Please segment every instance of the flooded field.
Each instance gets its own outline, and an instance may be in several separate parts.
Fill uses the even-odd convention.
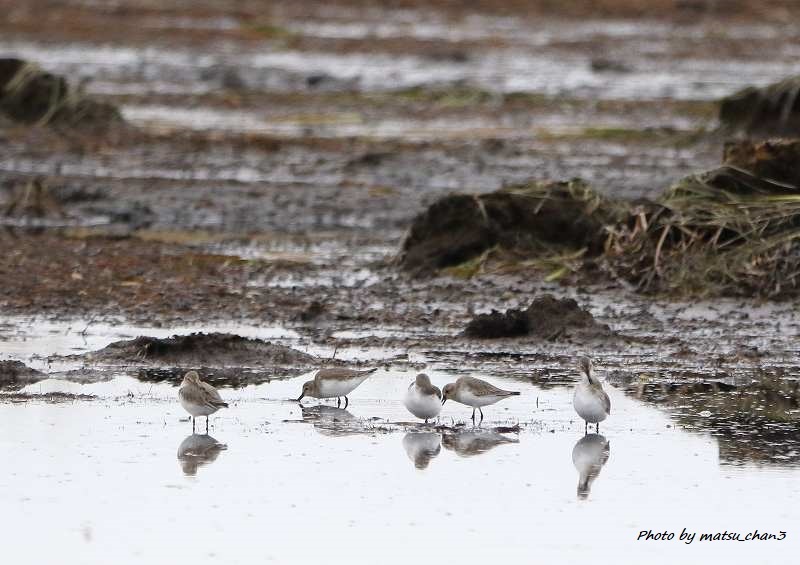
[[[6,555],[15,563],[195,562],[362,563],[698,562],[781,563],[798,550],[800,460],[800,370],[796,300],[651,296],[611,277],[571,280],[524,261],[509,266],[473,265],[416,278],[398,267],[402,244],[415,217],[450,192],[485,194],[516,183],[582,178],[605,197],[654,198],[684,176],[718,166],[729,134],[719,125],[717,100],[747,86],[765,86],[796,72],[799,31],[791,22],[793,3],[737,4],[732,13],[656,2],[642,12],[610,0],[591,14],[570,2],[557,14],[543,2],[458,8],[451,2],[371,4],[357,2],[189,3],[0,2],[0,57],[25,58],[117,108],[123,121],[105,131],[0,120],[0,339],[0,445],[5,461],[0,478],[1,531]],[[604,331],[486,339],[469,338],[464,329],[478,314],[524,308],[544,294],[574,299]],[[438,387],[469,374],[522,394],[483,409],[487,417],[475,426],[470,408],[450,401],[430,426],[412,420],[401,399],[417,373],[424,371]],[[591,355],[612,402],[612,415],[588,436],[571,405],[579,355]],[[320,366],[378,368],[351,396],[346,411],[330,401],[296,400],[304,382]],[[189,368],[214,384],[231,406],[198,423],[197,434],[177,400],[177,386]],[[786,538],[737,542],[699,540],[704,533],[757,531]],[[641,531],[676,532],[674,541],[637,540]],[[677,539],[683,528],[698,535],[691,544]],[[185,349],[163,345],[174,335]]]
[[[382,562],[403,563],[423,552],[429,560],[490,559],[506,562],[561,558],[584,559],[612,540],[638,559],[669,564],[680,558],[744,563],[780,553],[797,542],[763,541],[719,547],[723,542],[663,543],[634,541],[641,530],[771,532],[789,531],[797,518],[792,500],[800,456],[796,443],[790,460],[755,461],[731,458],[712,430],[684,428],[673,417],[611,389],[614,417],[601,428],[602,435],[584,435],[571,410],[571,388],[560,386],[543,388],[520,380],[506,385],[524,393],[519,398],[486,410],[486,420],[474,429],[463,406],[446,407],[437,426],[412,423],[398,400],[413,371],[381,371],[354,394],[347,410],[313,402],[303,407],[287,399],[297,394],[303,377],[223,392],[232,408],[212,418],[210,435],[196,435],[175,401],[176,389],[120,377],[99,384],[75,385],[46,381],[22,390],[36,395],[58,391],[92,396],[78,399],[12,401],[0,404],[4,427],[2,447],[8,461],[0,492],[4,508],[17,508],[16,519],[4,525],[4,534],[29,548],[21,562],[45,562],[68,552],[80,563],[104,563],[110,551],[123,560],[209,560],[224,554],[226,561],[240,563],[264,560],[316,563],[341,550],[350,562],[368,562],[380,553]],[[442,386],[454,375],[435,371],[433,381]],[[37,543],[46,532],[49,544]],[[776,498],[788,502],[776,509]]]

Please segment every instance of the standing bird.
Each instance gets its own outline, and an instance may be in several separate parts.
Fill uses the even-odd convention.
[[[454,383],[450,383],[445,386],[443,390],[442,406],[449,399],[473,407],[472,417],[473,423],[475,419],[475,409],[477,408],[481,416],[480,420],[482,423],[483,418],[482,407],[490,405],[510,396],[521,395],[519,391],[507,391],[496,387],[488,382],[472,377],[461,377]]]
[[[304,383],[301,394],[297,401],[301,401],[303,397],[308,396],[320,399],[337,397],[337,408],[341,401],[340,396],[345,398],[345,410],[349,403],[347,395],[365,381],[377,368],[361,371],[342,368],[319,369],[313,380]]]
[[[422,373],[416,376],[416,380],[410,384],[406,393],[404,400],[404,405],[415,417],[423,419],[427,423],[429,418],[434,418],[440,413],[442,406],[442,394],[439,388],[433,385],[426,374]]]
[[[611,400],[603,389],[602,385],[593,374],[593,366],[591,360],[584,356],[579,359],[578,366],[582,376],[575,389],[573,400],[573,405],[578,415],[585,420],[585,433],[588,433],[588,423],[596,423],[596,432],[599,432],[599,423],[607,418],[611,411]]]
[[[195,418],[198,416],[206,416],[206,432],[208,432],[208,416],[223,407],[228,407],[228,403],[224,402],[215,388],[209,384],[201,381],[197,371],[189,371],[185,375],[179,390],[179,396],[180,402],[183,407],[192,417],[193,433],[195,429]]]

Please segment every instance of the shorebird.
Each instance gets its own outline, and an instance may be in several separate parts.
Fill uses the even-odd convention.
[[[583,437],[575,444],[572,454],[572,460],[575,467],[579,474],[579,480],[577,490],[578,499],[586,499],[589,495],[592,484],[599,474],[603,466],[609,458],[610,454],[610,443],[604,436],[597,434],[588,434]]]
[[[472,417],[473,423],[475,419],[475,409],[477,408],[481,415],[480,422],[483,418],[482,407],[493,404],[507,397],[521,394],[517,391],[507,391],[496,387],[488,382],[472,377],[461,377],[454,383],[450,383],[445,386],[443,390],[442,405],[449,399],[473,407]]]
[[[365,381],[377,368],[361,371],[342,368],[319,369],[313,380],[304,383],[301,394],[297,401],[301,401],[303,397],[308,396],[320,399],[337,397],[337,408],[340,404],[342,396],[345,400],[345,410],[349,403],[347,395]]]
[[[215,388],[207,383],[203,382],[196,371],[189,371],[185,375],[179,390],[179,396],[180,402],[183,407],[192,417],[192,428],[194,433],[195,427],[195,420],[197,416],[206,416],[206,432],[208,432],[208,416],[223,407],[228,407],[228,403],[224,402]]]
[[[415,417],[423,419],[427,423],[429,418],[434,418],[440,413],[442,406],[442,394],[439,388],[431,384],[429,377],[426,374],[422,373],[416,376],[416,380],[410,384],[406,393],[404,400],[404,405]]]
[[[586,356],[579,358],[578,365],[582,375],[575,389],[573,400],[573,405],[577,413],[585,422],[585,433],[588,433],[588,423],[595,423],[599,433],[599,423],[607,418],[611,410],[611,400],[603,389],[601,384],[593,374],[593,366],[591,360]]]
[[[442,434],[434,432],[409,432],[403,437],[402,444],[408,457],[414,464],[416,468],[421,470],[427,468],[433,458],[439,455],[441,451]]]

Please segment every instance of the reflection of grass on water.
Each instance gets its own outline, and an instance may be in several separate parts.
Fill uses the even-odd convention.
[[[628,393],[643,400],[669,408],[672,418],[684,427],[706,431],[718,440],[720,448],[720,460],[735,464],[751,461],[781,464],[800,463],[800,437],[797,433],[798,411],[800,404],[800,381],[787,379],[783,375],[760,371],[747,384],[734,385],[723,382],[708,381],[677,384],[672,383],[650,384],[639,383],[628,386]]]

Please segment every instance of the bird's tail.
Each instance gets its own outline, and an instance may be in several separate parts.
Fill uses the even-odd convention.
[[[507,391],[507,394],[510,396],[519,395],[522,394],[518,391]]]
[[[221,401],[215,402],[215,404],[216,407],[221,407],[228,408],[229,406],[227,402]]]
[[[369,369],[362,371],[362,374],[371,374],[378,370],[378,367],[374,367],[376,368]]]

